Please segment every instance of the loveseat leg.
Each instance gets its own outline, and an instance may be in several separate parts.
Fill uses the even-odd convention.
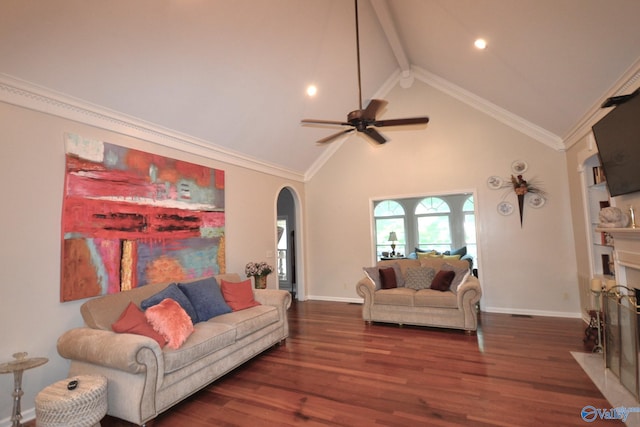
[[[475,331],[469,330],[465,330],[465,335],[470,336],[475,335]]]

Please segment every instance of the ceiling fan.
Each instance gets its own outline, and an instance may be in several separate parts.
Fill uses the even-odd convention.
[[[347,121],[318,120],[314,119],[303,119],[300,124],[313,124],[337,126],[348,126],[349,128],[321,139],[316,142],[321,143],[328,143],[343,135],[347,134],[354,131],[362,132],[379,144],[383,144],[387,142],[387,138],[377,131],[377,127],[423,124],[428,123],[429,118],[425,116],[420,117],[380,120],[376,119],[377,114],[382,111],[388,103],[387,101],[378,99],[372,99],[364,110],[362,106],[361,72],[360,59],[358,5],[358,0],[354,0],[355,6],[356,39],[359,105],[359,109],[350,112],[347,116]]]

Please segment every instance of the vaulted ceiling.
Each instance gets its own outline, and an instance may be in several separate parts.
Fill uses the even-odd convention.
[[[0,74],[14,78],[175,131],[211,146],[303,175],[329,148],[313,143],[334,130],[300,126],[301,118],[344,120],[348,111],[358,108],[354,7],[351,0],[120,0],[98,1],[76,0],[3,0],[0,4]],[[633,0],[359,0],[363,98],[382,96],[395,82],[409,87],[413,78],[451,90],[517,124],[536,130],[539,141],[559,149],[585,117],[614,92],[626,89],[617,87],[622,76],[636,70],[640,58],[639,1]],[[472,45],[477,36],[487,39],[488,47],[481,52]],[[315,98],[305,95],[307,85],[315,84],[319,91]],[[428,115],[429,111],[415,111],[415,115]],[[391,109],[383,118],[393,118]],[[384,132],[393,139],[393,129]]]

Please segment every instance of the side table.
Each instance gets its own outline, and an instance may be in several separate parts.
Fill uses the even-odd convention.
[[[11,420],[12,422],[12,427],[18,427],[22,426],[21,421],[22,417],[21,412],[21,398],[23,394],[21,383],[22,383],[22,375],[25,370],[31,369],[42,365],[48,362],[48,359],[43,357],[29,358],[27,357],[28,353],[24,352],[21,352],[13,354],[14,360],[0,364],[0,374],[13,373],[14,377],[14,390],[12,394],[13,398],[13,408]]]

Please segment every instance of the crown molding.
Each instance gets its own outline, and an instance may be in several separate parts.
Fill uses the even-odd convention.
[[[564,151],[565,147],[561,137],[542,128],[464,89],[444,79],[417,66],[413,66],[412,71],[416,78],[433,87],[494,118],[499,121],[536,140],[558,151]]]
[[[626,94],[634,91],[640,87],[640,58],[638,58],[618,80],[613,84],[611,88],[602,95],[599,101],[592,106],[582,118],[567,134],[564,139],[567,150],[586,136],[591,134],[591,127],[609,112],[609,108],[604,109],[600,107],[608,97]]]
[[[299,182],[304,182],[304,174],[268,163],[216,145],[210,142],[168,129],[152,123],[148,122],[44,88],[28,82],[0,73],[0,101],[10,104],[78,122],[147,141],[184,152],[223,162],[264,173]]]

